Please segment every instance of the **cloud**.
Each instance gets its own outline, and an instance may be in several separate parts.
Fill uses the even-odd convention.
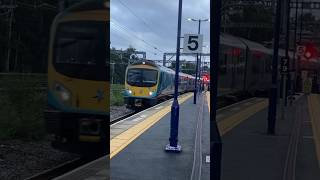
[[[111,46],[113,47],[125,49],[131,45],[138,50],[147,52],[147,58],[152,59],[162,59],[163,52],[176,52],[176,46],[177,26],[178,18],[178,0],[113,0],[111,3]],[[183,0],[182,23],[181,36],[186,33],[197,33],[199,23],[187,21],[187,18],[203,19],[205,18],[209,18],[210,14],[210,0]],[[209,23],[204,21],[201,26],[201,31],[204,36],[205,45],[211,46],[209,40],[210,36]]]

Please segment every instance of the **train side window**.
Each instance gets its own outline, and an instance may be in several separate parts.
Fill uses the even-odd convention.
[[[270,73],[272,69],[271,70],[272,63],[271,65],[272,60],[272,56],[268,56],[265,61],[265,72]]]
[[[259,72],[259,66],[258,61],[261,59],[255,59],[253,58],[254,61],[252,61],[252,71],[253,73],[258,74]]]
[[[226,53],[222,56],[219,56],[224,59],[220,59],[220,65],[219,70],[221,74],[223,74],[227,73],[227,62],[228,56]]]

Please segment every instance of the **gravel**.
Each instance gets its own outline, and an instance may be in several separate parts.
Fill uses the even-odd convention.
[[[25,179],[41,172],[52,168],[67,161],[77,158],[79,155],[63,152],[53,149],[48,141],[28,142],[20,140],[10,140],[6,141],[0,141],[0,180],[10,180]]]
[[[125,115],[133,111],[129,109],[124,105],[125,106],[111,106],[110,109],[111,113],[110,111],[110,121],[114,120],[115,119]]]

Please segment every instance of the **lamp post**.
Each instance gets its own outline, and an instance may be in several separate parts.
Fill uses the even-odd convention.
[[[179,0],[178,19],[177,41],[176,53],[176,57],[175,76],[175,83],[174,98],[173,103],[171,107],[171,120],[170,133],[169,144],[166,145],[165,150],[171,152],[179,152],[181,151],[181,147],[178,143],[178,132],[179,114],[179,110],[178,95],[178,91],[179,71],[179,66],[180,50],[180,46],[181,28],[181,24],[182,4],[182,0]]]
[[[192,103],[196,104],[197,89],[198,77],[198,71],[199,61],[201,61],[201,52],[200,55],[200,59],[199,57],[199,53],[197,53],[196,68],[196,76],[195,81],[194,96],[194,102]],[[197,21],[198,23],[198,34],[200,34],[201,22],[204,21],[209,21],[209,19],[197,19],[189,18],[186,20],[191,21]]]

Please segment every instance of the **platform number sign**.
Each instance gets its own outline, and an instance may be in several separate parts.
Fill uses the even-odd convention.
[[[306,51],[306,47],[304,46],[297,46],[297,55],[300,56],[304,55],[305,51]]]
[[[203,40],[203,35],[199,34],[185,34],[184,37],[184,41],[183,52],[186,53],[200,53],[202,52]]]
[[[289,59],[285,57],[283,58],[281,58],[281,73],[286,74],[288,71],[288,63]]]

